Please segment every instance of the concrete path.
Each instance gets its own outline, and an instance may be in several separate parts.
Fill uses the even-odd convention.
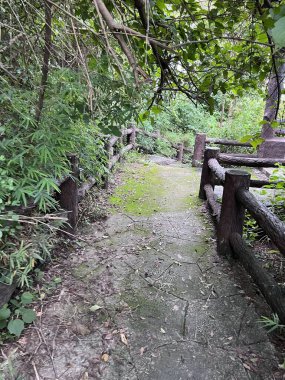
[[[41,321],[25,335],[24,359],[21,355],[21,349],[14,357],[23,379],[56,379],[153,380],[274,379],[274,371],[278,364],[266,334],[257,323],[258,318],[251,298],[247,296],[227,263],[216,256],[213,227],[206,214],[201,212],[201,205],[197,198],[199,174],[196,170],[169,162],[167,166],[154,164],[133,164],[121,174],[121,181],[110,201],[117,209],[98,230],[98,224],[92,224],[82,232],[82,237],[89,241],[60,264],[66,269],[58,295],[44,305]]]

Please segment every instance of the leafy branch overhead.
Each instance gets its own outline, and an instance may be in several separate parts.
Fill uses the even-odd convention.
[[[285,4],[281,1],[264,2],[260,1],[221,1],[217,0],[212,2],[191,0],[185,1],[165,1],[161,0],[152,2],[142,0],[130,1],[113,1],[93,0],[96,11],[95,20],[102,20],[97,25],[97,32],[102,33],[111,45],[111,35],[117,40],[133,71],[138,86],[140,75],[142,80],[146,79],[145,71],[156,85],[158,97],[164,91],[174,91],[178,90],[184,93],[194,102],[205,101],[212,109],[213,105],[212,95],[216,94],[219,90],[225,93],[229,91],[239,95],[247,88],[258,88],[260,83],[268,76],[272,66],[282,56],[285,45]],[[82,8],[82,3],[78,3],[78,10]]]

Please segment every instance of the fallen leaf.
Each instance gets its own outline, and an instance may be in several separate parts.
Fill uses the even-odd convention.
[[[20,345],[26,345],[27,343],[27,338],[25,337],[23,337],[19,339],[18,342]]]
[[[161,333],[165,334],[166,332],[162,327],[160,330]]]
[[[100,309],[102,309],[102,307],[96,304],[92,306],[91,306],[89,310],[92,312],[94,312]]]
[[[147,347],[141,347],[140,349],[140,353],[141,357],[147,350]]]
[[[247,369],[251,371],[252,369],[250,366],[245,363],[243,363],[243,366]]]
[[[124,333],[120,333],[120,337],[122,342],[123,343],[127,346],[128,346],[128,342],[126,337]]]
[[[103,338],[105,339],[103,340],[109,340],[113,339],[113,334],[109,333],[110,334],[106,334]]]
[[[101,359],[102,361],[107,362],[109,359],[109,355],[107,353],[103,353],[105,354],[102,354]]]
[[[75,323],[71,326],[71,330],[76,334],[82,335],[85,336],[85,335],[89,335],[91,331],[90,331],[88,327],[80,323]]]

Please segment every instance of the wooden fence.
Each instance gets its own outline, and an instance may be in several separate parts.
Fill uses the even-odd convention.
[[[222,255],[229,256],[239,259],[254,281],[260,289],[267,302],[271,307],[274,312],[278,314],[281,323],[285,324],[285,288],[279,285],[269,273],[264,268],[257,259],[252,251],[246,244],[242,237],[245,212],[246,208],[251,215],[270,238],[283,255],[285,255],[285,223],[281,221],[249,191],[250,187],[259,187],[260,183],[250,178],[250,174],[245,171],[237,169],[226,169],[220,164],[225,164],[238,166],[259,167],[274,167],[277,160],[267,159],[258,159],[255,157],[235,157],[225,154],[221,154],[219,148],[206,148],[204,156],[200,186],[199,197],[207,201],[217,222],[217,241],[218,253]],[[217,202],[214,190],[216,184],[222,185],[223,189],[222,204]],[[285,164],[285,160],[279,160],[280,164]]]
[[[71,234],[75,234],[78,220],[78,204],[85,195],[96,183],[96,179],[93,177],[89,177],[88,180],[79,187],[79,163],[77,158],[74,154],[69,156],[71,168],[71,175],[60,182],[59,181],[60,192],[57,196],[60,205],[67,213],[68,224],[66,228],[66,231]],[[121,160],[124,155],[129,151],[137,147],[136,138],[137,134],[142,134],[154,138],[158,138],[168,142],[169,141],[161,137],[159,133],[153,133],[139,129],[133,125],[129,128],[122,131],[121,136],[111,136],[107,138],[106,145],[106,149],[108,157],[108,168],[109,172],[113,169],[114,165]],[[191,149],[185,147],[183,143],[179,144],[169,144],[177,150],[177,160],[182,162],[183,158],[184,152],[191,153]],[[104,177],[105,187],[108,187],[108,176]]]
[[[198,133],[196,135],[194,147],[194,151],[192,159],[192,166],[197,167],[195,166],[200,166],[203,160],[204,151],[205,151],[206,144],[215,144],[227,146],[244,147],[251,147],[253,146],[249,143],[242,143],[238,141],[234,140],[230,140],[214,138],[207,138],[206,134],[204,133]],[[246,157],[250,155],[246,154],[238,154],[239,157],[244,156]],[[251,157],[255,157],[252,154]]]

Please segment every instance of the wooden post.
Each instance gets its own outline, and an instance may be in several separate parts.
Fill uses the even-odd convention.
[[[181,143],[179,145],[178,143],[177,157],[177,161],[181,162],[183,161],[183,157],[184,145],[185,144]]]
[[[136,142],[136,126],[134,125],[132,125],[132,132],[130,142],[133,144],[133,148],[135,148]]]
[[[124,146],[124,142],[123,137],[125,136],[121,136],[118,141],[119,146],[118,150],[119,158],[118,162],[121,162],[122,160],[122,156],[120,155],[120,151],[121,151],[123,144]]]
[[[206,196],[204,188],[205,185],[210,184],[213,188],[214,189],[215,184],[213,175],[210,168],[209,169],[208,163],[209,159],[213,158],[217,159],[220,152],[220,148],[206,148],[205,150],[201,176],[200,188],[199,193],[199,198],[206,200]]]
[[[67,216],[69,225],[66,226],[65,230],[71,234],[75,234],[78,220],[78,181],[79,176],[78,159],[74,153],[68,156],[71,166],[71,176],[65,181],[60,185],[60,190],[59,203],[62,208],[68,212]]]
[[[201,166],[202,161],[206,143],[206,134],[202,133],[197,133],[199,134],[196,134],[194,149],[194,151],[192,161],[192,166],[197,167],[197,166]]]
[[[245,211],[245,207],[236,199],[236,191],[241,188],[249,189],[250,183],[250,174],[245,171],[234,169],[226,171],[224,189],[223,193],[220,220],[217,230],[218,252],[219,254],[228,256],[232,254],[230,243],[230,235],[233,233],[237,233],[242,236]]]
[[[108,139],[105,143],[105,149],[107,153],[107,168],[109,168],[111,158],[113,157],[114,149],[110,142],[110,139]],[[109,185],[109,174],[108,172],[104,174],[102,180],[103,178],[103,187],[104,189],[108,189]]]

